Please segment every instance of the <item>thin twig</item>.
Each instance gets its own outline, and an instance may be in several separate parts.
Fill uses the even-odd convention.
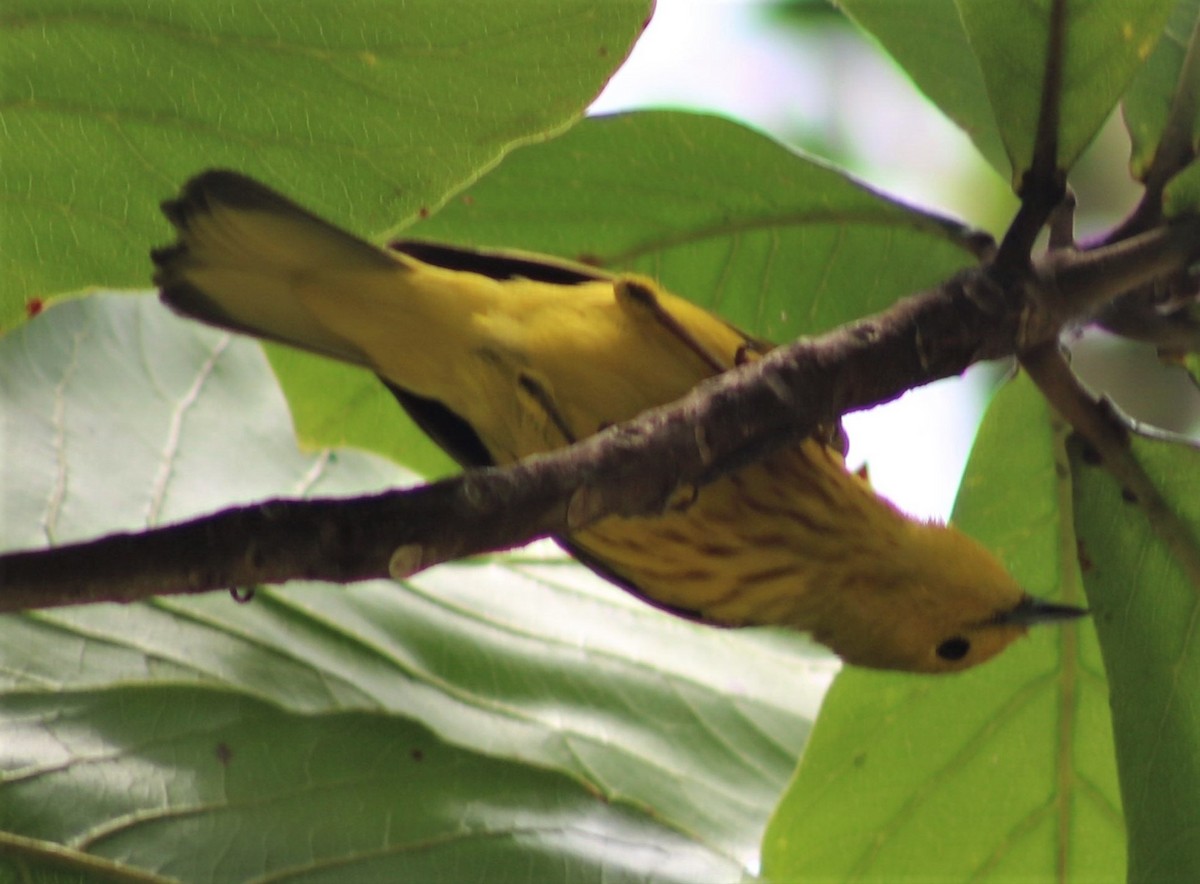
[[[1145,191],[1139,203],[1129,217],[1105,236],[1101,244],[1107,244],[1137,234],[1159,223],[1163,216],[1163,196],[1167,183],[1194,159],[1193,129],[1200,103],[1200,17],[1198,17],[1191,32],[1165,123],[1153,158],[1144,176]]]
[[[1200,546],[1189,525],[1171,507],[1133,454],[1129,442],[1130,428],[1121,421],[1112,409],[1086,392],[1070,369],[1056,342],[1047,342],[1021,354],[1020,361],[1051,405],[1097,453],[1106,470],[1120,485],[1125,496],[1142,510],[1155,533],[1174,557],[1196,590],[1200,593]]]
[[[1038,120],[1030,166],[1022,174],[1018,194],[1022,201],[1000,244],[993,268],[994,277],[1004,286],[1011,285],[1027,271],[1034,243],[1050,215],[1065,194],[1065,176],[1059,166],[1058,154],[1061,99],[1065,53],[1067,6],[1066,0],[1053,0],[1050,11],[1045,61]]]
[[[1064,250],[1053,252],[1036,266],[1035,275],[1040,275],[1044,293],[1052,295],[1054,303],[1044,305],[1044,321],[1060,327],[1071,320],[1089,316],[1098,308],[1127,292],[1170,277],[1185,270],[1195,250],[1196,239],[1200,234],[1200,219],[1186,219],[1174,224],[1161,227],[1109,246],[1082,251]],[[1041,338],[1051,337],[1043,332]]]
[[[1145,191],[1137,206],[1123,222],[1096,241],[1099,246],[1128,239],[1161,223],[1164,211],[1164,193],[1169,182],[1196,158],[1192,129],[1200,106],[1200,21],[1199,17],[1193,24],[1165,123],[1153,157],[1144,175]],[[1107,304],[1095,318],[1101,326],[1117,334],[1156,345],[1161,351],[1179,353],[1194,352],[1200,349],[1200,327],[1186,302],[1196,299],[1196,282],[1181,273],[1177,278],[1131,291],[1126,295]],[[1164,302],[1178,304],[1175,309],[1164,308]]]

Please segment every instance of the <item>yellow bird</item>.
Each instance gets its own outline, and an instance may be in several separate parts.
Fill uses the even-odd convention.
[[[770,348],[645,277],[604,272],[542,256],[472,250],[405,240],[381,249],[326,222],[254,180],[228,171],[209,171],[191,180],[163,210],[178,233],[178,243],[152,252],[161,298],[174,310],[217,326],[284,343],[367,368],[377,374],[421,427],[464,466],[499,465],[564,446],[682,396],[699,382]],[[702,622],[726,626],[779,625],[809,632],[851,664],[923,672],[958,671],[992,658],[1035,623],[1079,616],[1081,609],[1040,601],[1026,594],[989,551],[951,526],[910,519],[845,468],[839,452],[813,437],[702,486],[691,501],[652,518],[607,518],[559,540],[585,564],[654,605]]]

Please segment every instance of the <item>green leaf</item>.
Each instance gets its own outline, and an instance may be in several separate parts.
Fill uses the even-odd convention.
[[[1173,177],[1165,189],[1163,203],[1164,213],[1168,218],[1200,211],[1200,164],[1192,162],[1181,172]]]
[[[1187,373],[1189,379],[1194,387],[1200,388],[1200,354],[1190,353],[1183,357],[1181,362],[1181,366]]]
[[[304,583],[260,590],[241,606],[224,594],[46,610],[0,621],[0,829],[191,881],[227,881],[274,874],[317,880],[388,880],[554,878],[685,881],[735,879],[753,865],[764,822],[796,760],[834,663],[791,633],[706,630],[652,610],[555,554],[523,553],[439,567],[401,585],[379,580],[346,587]],[[282,398],[259,346],[176,318],[153,298],[101,295],[57,304],[0,342],[0,438],[7,440],[0,491],[2,548],[34,547],[189,516],[240,501],[283,495],[360,493],[413,480],[387,461],[353,451],[297,451]],[[4,848],[38,867],[35,849]]]
[[[288,402],[299,442],[307,449],[348,446],[380,454],[428,478],[442,477],[459,472],[461,468],[421,431],[407,416],[391,393],[374,374],[362,368],[311,355],[282,345],[267,343],[265,349]]]
[[[1196,107],[1200,84],[1179,81],[1200,10],[1199,0],[1181,0],[1175,6],[1167,22],[1164,34],[1147,60],[1131,81],[1122,103],[1125,122],[1132,142],[1131,169],[1134,177],[1143,180],[1161,141],[1173,101],[1178,100],[1180,87],[1190,94],[1187,98],[1193,109],[1190,122],[1192,137],[1200,135],[1200,115]]]
[[[838,0],[851,17],[875,37],[930,99],[968,134],[989,162],[1017,185],[1031,159],[1040,103],[1051,0],[1026,0],[1020,4],[970,0]],[[1150,53],[1175,0],[1102,0],[1067,4],[1068,42],[1059,144],[1059,162],[1068,168],[1098,131],[1136,69]]]
[[[1011,169],[995,116],[991,111],[982,74],[954,0],[834,0],[857,24],[874,37],[939,109],[967,133],[981,153],[1006,180],[1011,177]]]
[[[527,0],[505,3],[453,3],[442,0],[358,0],[238,3],[83,0],[64,5],[34,0],[8,0],[0,17],[0,151],[4,158],[4,291],[0,298],[0,329],[24,318],[26,301],[90,285],[144,285],[148,280],[147,247],[167,235],[156,206],[192,174],[214,165],[235,167],[287,189],[319,212],[361,231],[381,231],[432,207],[495,163],[516,144],[554,134],[577,118],[631,48],[648,15],[649,0]]]
[[[35,882],[39,884],[76,884],[97,882],[121,882],[125,884],[174,884],[174,879],[138,870],[51,842],[18,836],[0,831],[0,882]]]
[[[1003,139],[1013,173],[1014,187],[1018,187],[1032,160],[1041,104],[1052,4],[1064,2],[1066,42],[1060,102],[1060,123],[1056,138],[1057,164],[1069,169],[1115,107],[1136,70],[1150,55],[1177,0],[1096,0],[1086,3],[1057,0],[1023,0],[1019,3],[997,3],[992,0],[955,0],[969,41],[978,59],[991,108]]]
[[[881,309],[911,292],[932,286],[973,261],[972,232],[943,217],[921,212],[871,191],[843,173],[738,124],[717,117],[677,112],[644,112],[585,120],[559,138],[512,152],[503,163],[434,216],[405,230],[402,235],[474,246],[515,248],[586,260],[614,270],[633,269],[654,275],[673,291],[714,310],[753,333],[780,341],[822,331]],[[296,412],[299,432],[311,445],[351,442],[415,465],[406,452],[414,450],[401,429],[388,430],[397,441],[389,445],[352,429],[376,425],[380,415],[378,384],[363,372],[354,386],[351,374],[308,356],[273,348],[270,355]]]
[[[847,669],[835,680],[795,778],[768,827],[764,843],[764,871],[771,880],[834,880],[915,881],[1107,880],[1124,862],[1121,813],[1115,775],[1104,675],[1091,624],[1039,628],[995,661],[963,674],[932,679]],[[1081,594],[1065,469],[1055,419],[1029,380],[1021,377],[1000,392],[989,409],[970,459],[955,511],[956,524],[994,549],[1032,593],[1079,603]]]
[[[363,711],[310,716],[286,712],[270,703],[216,689],[178,685],[138,686],[74,693],[0,696],[0,719],[8,742],[33,756],[11,774],[30,783],[7,789],[0,826],[30,829],[83,850],[120,859],[124,864],[189,881],[238,881],[270,874],[307,881],[390,880],[547,880],[690,881],[737,878],[739,867],[637,808],[619,802],[597,813],[598,795],[562,772],[521,765],[448,744],[427,729],[396,714]]]
[[[1083,573],[1108,672],[1118,762],[1129,833],[1129,881],[1190,881],[1200,865],[1200,847],[1192,835],[1200,810],[1200,711],[1194,699],[1200,695],[1200,650],[1194,638],[1200,610],[1196,587],[1132,503],[1125,500],[1119,487],[1102,469],[1089,463],[1081,444],[1071,446],[1071,468],[1075,483],[1076,524],[1086,565]],[[1133,454],[1191,532],[1187,540],[1195,550],[1200,530],[1200,451],[1193,445],[1133,437]]]
[[[933,284],[972,262],[973,233],[952,219],[918,210],[872,190],[822,161],[800,154],[743,125],[714,116],[677,112],[642,112],[587,119],[554,141],[522,148],[434,216],[404,231],[405,236],[545,252],[617,270],[630,269],[653,274],[677,293],[718,312],[748,331],[779,341],[825,330],[891,304],[898,298]]]

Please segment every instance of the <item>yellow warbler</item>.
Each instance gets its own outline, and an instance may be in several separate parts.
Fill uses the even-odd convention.
[[[397,242],[384,250],[342,231],[253,180],[235,173],[214,170],[194,178],[164,210],[180,239],[152,255],[163,300],[175,310],[224,328],[272,339],[365,367],[377,374],[424,429],[463,465],[506,464],[536,452],[559,448],[682,395],[699,382],[768,346],[640,276],[618,275],[530,254],[478,252],[421,242]],[[1026,595],[990,552],[952,527],[909,519],[845,468],[839,453],[811,438],[701,487],[693,499],[656,517],[608,518],[560,540],[587,565],[653,604],[704,622],[728,626],[781,625],[807,631],[850,663],[930,673],[963,669],[993,657],[1035,622],[1077,616],[1080,609],[1044,603]]]

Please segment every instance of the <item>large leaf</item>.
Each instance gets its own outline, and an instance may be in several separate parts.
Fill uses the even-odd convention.
[[[1195,633],[1200,617],[1199,590],[1115,482],[1076,445],[1071,448],[1071,468],[1075,483],[1076,519],[1085,566],[1084,577],[1100,637],[1112,693],[1112,712],[1130,842],[1129,881],[1192,881],[1200,864],[1200,846],[1193,835],[1200,813],[1200,650]],[[1194,445],[1133,438],[1133,454],[1162,491],[1191,536],[1179,538],[1193,547],[1193,560],[1200,560],[1200,452]]]
[[[183,880],[229,882],[265,875],[290,881],[458,880],[471,869],[472,880],[560,880],[564,878],[679,881],[737,877],[737,868],[691,838],[649,818],[644,810],[618,803],[598,813],[596,793],[565,775],[450,746],[420,725],[393,713],[355,712],[305,717],[227,690],[166,684],[69,693],[11,694],[0,697],[0,717],[10,755],[20,754],[22,763],[10,768],[0,826],[36,832],[43,838]],[[36,871],[55,865],[27,851],[9,850],[9,870]]]
[[[1193,63],[1189,70],[1190,77],[1180,80],[1200,11],[1200,3],[1195,0],[1179,0],[1168,21],[1162,38],[1132,81],[1122,103],[1123,112],[1132,143],[1131,165],[1134,177],[1143,178],[1153,160],[1166,126],[1173,102],[1182,99],[1192,112],[1185,125],[1189,125],[1193,136],[1200,135],[1200,83],[1195,81],[1198,72]]]
[[[875,37],[922,91],[952,120],[967,133],[985,158],[1007,179],[1011,169],[996,119],[989,106],[986,88],[978,61],[972,49],[954,0],[835,0],[860,27]]]
[[[187,176],[212,165],[237,167],[295,192],[322,213],[366,231],[380,231],[433,206],[493,164],[515,144],[555,132],[577,118],[626,55],[649,13],[650,0],[523,0],[501,3],[467,3],[442,0],[328,0],[214,4],[208,0],[77,0],[73,2],[7,0],[0,15],[0,154],[4,159],[4,291],[0,293],[0,329],[20,320],[27,302],[91,284],[140,285],[147,281],[146,246],[167,234],[156,208]]]
[[[402,585],[381,581],[347,587],[307,584],[259,590],[248,605],[223,595],[49,610],[0,620],[0,828],[25,838],[3,848],[16,869],[54,868],[43,852],[55,844],[192,881],[227,881],[272,874],[304,880],[459,880],[468,868],[475,880],[547,879],[732,880],[753,864],[763,824],[796,759],[834,664],[795,635],[705,630],[651,610],[562,559],[531,554],[440,567]],[[0,437],[6,441],[0,495],[3,548],[36,546],[183,517],[234,501],[298,493],[348,494],[412,480],[388,462],[351,451],[298,452],[280,394],[258,346],[177,319],[150,297],[97,296],[59,304],[0,342]]]
[[[1017,185],[1031,162],[1041,100],[1052,0],[1024,0],[1006,3],[984,0],[841,0],[840,4],[888,50],[930,98],[974,139],[986,158]],[[1111,112],[1137,68],[1150,55],[1176,0],[1094,0],[1065,3],[1067,41],[1061,98],[1061,121],[1057,134],[1058,164],[1070,168]],[[1001,140],[1007,163],[996,148]]]
[[[1095,0],[1083,3],[1064,0],[1023,0],[1019,3],[996,3],[991,0],[955,0],[968,38],[979,62],[991,107],[1008,153],[1015,188],[1032,161],[1040,114],[1053,6],[1062,4],[1066,42],[1061,63],[1058,131],[1054,133],[1058,167],[1069,168],[1095,135],[1124,92],[1134,73],[1151,53],[1177,0]]]
[[[994,662],[961,675],[922,679],[847,669],[835,681],[796,776],[769,827],[764,846],[764,869],[770,879],[908,881],[1108,880],[1123,865],[1124,845],[1104,675],[1091,625],[1042,627]],[[1030,591],[1080,603],[1082,594],[1072,528],[1066,468],[1055,419],[1031,383],[1022,377],[1001,391],[989,409],[969,463],[955,511],[955,522],[996,550]]]
[[[967,231],[945,218],[923,213],[867,189],[844,174],[735,123],[712,116],[672,112],[646,112],[586,120],[561,137],[513,152],[501,165],[434,216],[404,231],[403,235],[473,245],[518,248],[589,260],[614,269],[636,269],[656,275],[671,290],[713,309],[752,332],[778,341],[817,332],[884,308],[902,296],[934,284],[973,261]],[[411,464],[414,445],[370,432],[381,412],[378,384],[367,375],[329,366],[325,361],[275,348],[271,354],[299,421],[300,434],[312,443],[329,444],[350,440]]]
[[[1131,167],[1136,176],[1145,177],[1159,154],[1164,139],[1173,149],[1164,154],[1165,161],[1182,168],[1163,167],[1158,171],[1168,171],[1172,174],[1164,190],[1164,211],[1169,216],[1198,212],[1200,208],[1200,165],[1194,161],[1194,145],[1200,130],[1200,46],[1200,4],[1193,0],[1180,0],[1169,23],[1163,40],[1132,84],[1124,102],[1125,117],[1132,141]]]

